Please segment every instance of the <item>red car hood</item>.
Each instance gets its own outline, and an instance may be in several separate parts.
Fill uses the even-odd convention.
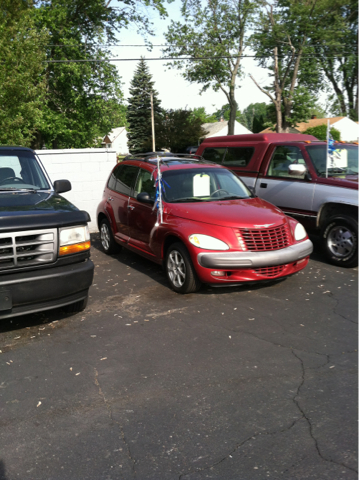
[[[273,205],[257,197],[255,198],[230,200],[213,202],[203,202],[176,204],[167,204],[166,209],[169,214],[189,220],[227,227],[256,228],[260,227],[265,228],[274,225],[279,225],[286,222],[286,218],[283,212]]]

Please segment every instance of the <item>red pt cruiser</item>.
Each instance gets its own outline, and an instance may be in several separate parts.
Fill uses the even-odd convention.
[[[229,170],[195,156],[159,156],[155,154],[144,154],[140,156],[129,156],[121,163],[115,166],[110,175],[97,211],[97,220],[103,248],[107,254],[116,253],[123,246],[163,266],[172,290],[181,293],[197,292],[203,282],[215,286],[234,285],[280,279],[302,270],[307,264],[313,247],[303,226],[273,205],[253,195],[239,178]]]

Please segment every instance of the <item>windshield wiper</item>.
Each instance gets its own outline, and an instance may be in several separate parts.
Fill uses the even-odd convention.
[[[227,200],[236,199],[240,199],[251,198],[248,196],[244,196],[246,197],[241,196],[234,195],[230,196],[220,197],[219,200]]]
[[[186,198],[182,198],[174,200],[172,203],[177,203],[194,202],[200,202],[207,201],[201,198],[187,197]]]
[[[8,187],[4,188],[0,187],[0,191],[5,191],[22,192],[35,192],[35,194],[38,190],[39,189],[31,188],[24,188],[12,187]]]

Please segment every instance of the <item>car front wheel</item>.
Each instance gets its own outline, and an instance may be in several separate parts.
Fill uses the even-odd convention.
[[[335,265],[351,268],[358,266],[358,224],[356,220],[349,216],[344,215],[340,217],[333,217],[328,220],[322,231],[322,246],[329,261]]]
[[[100,234],[101,242],[103,249],[106,254],[113,254],[118,252],[121,250],[121,246],[116,243],[113,236],[110,225],[107,219],[103,219],[100,224]]]
[[[171,287],[175,292],[184,294],[191,293],[198,291],[201,286],[201,283],[198,278],[194,269],[189,253],[183,244],[179,243],[175,243],[169,247],[166,255],[165,266],[166,275]]]

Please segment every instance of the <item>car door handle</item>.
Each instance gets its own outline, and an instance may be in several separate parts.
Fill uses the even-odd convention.
[[[260,187],[263,188],[267,188],[267,183],[260,183]]]
[[[128,205],[127,208],[132,211],[133,210],[136,208],[132,205]]]

